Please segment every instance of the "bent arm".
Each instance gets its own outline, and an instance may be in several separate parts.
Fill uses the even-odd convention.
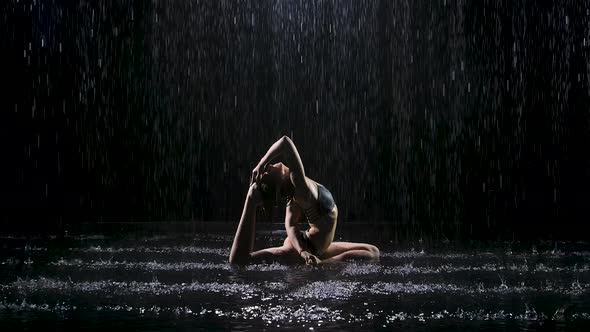
[[[300,237],[298,236],[299,228],[297,224],[299,219],[301,215],[301,212],[298,207],[292,205],[288,205],[286,209],[285,220],[285,226],[288,238],[295,250],[301,255],[301,252],[307,250],[300,241]]]
[[[273,144],[259,162],[259,166],[263,166],[281,154],[284,158],[285,164],[289,167],[291,174],[291,178],[295,187],[307,187],[307,184],[305,180],[305,171],[298,151],[291,139],[287,136],[284,136]]]

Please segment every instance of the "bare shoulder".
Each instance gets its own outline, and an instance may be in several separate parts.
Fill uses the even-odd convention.
[[[305,204],[305,202],[311,201],[317,198],[318,194],[317,190],[317,182],[305,176],[305,185],[301,186],[295,187],[295,200],[301,203]]]

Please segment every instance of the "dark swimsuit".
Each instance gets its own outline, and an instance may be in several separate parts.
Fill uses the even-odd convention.
[[[317,185],[318,189],[318,204],[313,206],[306,209],[302,208],[305,217],[308,223],[313,224],[317,224],[318,219],[319,220],[333,210],[336,205],[331,192],[322,185],[318,183]],[[300,231],[299,238],[304,247],[308,249],[311,253],[316,255],[321,254],[316,249],[307,235],[305,231]],[[289,205],[294,201],[290,200],[287,205]],[[299,205],[297,202],[294,203]]]

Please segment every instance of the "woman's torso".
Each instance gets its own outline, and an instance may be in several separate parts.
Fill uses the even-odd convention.
[[[310,226],[306,233],[316,250],[316,254],[320,254],[333,242],[336,227],[338,210],[330,191],[320,184],[313,180],[307,178],[310,191],[309,195],[306,199],[297,196],[292,199],[302,209],[302,217]]]

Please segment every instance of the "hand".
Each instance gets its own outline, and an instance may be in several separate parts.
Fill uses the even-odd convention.
[[[253,169],[252,173],[251,180],[250,184],[257,183],[259,183],[261,177],[264,172],[263,165],[259,164]]]
[[[262,199],[262,195],[260,190],[260,186],[256,183],[252,183],[249,188],[248,194],[247,195],[247,199],[251,202],[256,206],[260,206],[263,202]]]
[[[317,265],[320,263],[320,259],[314,255],[304,250],[302,250],[300,255],[304,260],[307,266],[308,265]]]

